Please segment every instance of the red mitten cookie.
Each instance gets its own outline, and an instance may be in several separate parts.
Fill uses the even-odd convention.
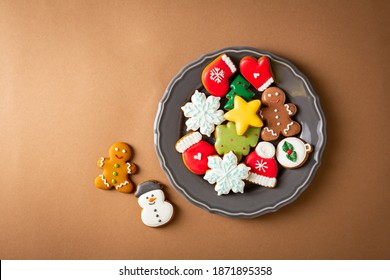
[[[182,158],[184,163],[189,170],[194,173],[200,175],[205,173],[209,168],[208,165],[208,156],[217,154],[214,146],[205,141],[202,140],[202,135],[198,132],[193,132],[184,136],[178,140],[175,147],[178,152],[182,153]]]
[[[263,128],[261,134],[261,138],[266,141],[272,141],[278,139],[281,133],[282,134],[287,137],[289,137],[297,134],[301,132],[301,127],[298,122],[293,121],[290,117],[296,114],[297,110],[296,106],[291,103],[285,104],[286,97],[284,92],[279,88],[275,87],[271,87],[264,91],[261,98],[262,104],[268,107],[262,107],[260,111],[260,115],[264,121],[265,120],[267,125]]]
[[[253,86],[259,91],[263,91],[272,84],[274,80],[270,63],[267,57],[260,57],[258,61],[252,57],[248,56],[241,59],[240,64],[240,69],[241,73],[251,84]]]
[[[203,70],[202,75],[202,82],[207,91],[214,96],[221,97],[225,96],[230,89],[229,78],[236,72],[236,68],[230,58],[225,54],[219,56],[213,61]]]

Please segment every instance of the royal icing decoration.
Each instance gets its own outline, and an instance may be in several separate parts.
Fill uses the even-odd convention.
[[[141,218],[144,224],[150,227],[156,227],[161,226],[165,224],[170,221],[173,215],[173,207],[171,203],[165,201],[165,193],[161,190],[162,186],[158,183],[154,181],[147,181],[142,183],[137,186],[137,190],[134,196],[138,197],[138,203],[142,209]]]
[[[202,77],[202,82],[207,91],[211,94],[218,97],[224,97],[229,90],[229,79],[237,70],[235,66],[229,57],[225,54],[219,56],[213,61],[203,70]]]
[[[189,118],[186,122],[187,130],[191,130],[195,131],[199,129],[202,134],[209,136],[211,135],[215,128],[215,125],[221,124],[225,119],[223,115],[224,114],[223,110],[218,110],[220,105],[219,101],[220,99],[219,97],[209,96],[206,98],[205,94],[196,90],[191,98],[191,102],[186,103],[185,105],[181,107],[185,117]]]
[[[266,187],[270,188],[274,188],[276,185],[276,179],[278,171],[277,163],[274,157],[275,155],[275,147],[271,143],[267,142],[260,142],[256,147],[255,151],[249,154],[245,159],[245,163],[250,169],[249,175],[247,181]]]
[[[226,97],[228,98],[228,102],[225,104],[224,109],[229,110],[233,109],[234,105],[234,97],[238,95],[239,96],[240,96],[247,101],[250,101],[255,95],[255,94],[247,88],[250,86],[250,83],[244,79],[241,75],[238,75],[233,81],[230,85],[231,90],[227,93]]]
[[[253,127],[246,130],[246,132],[242,135],[237,135],[236,130],[236,126],[234,122],[229,122],[225,125],[217,125],[215,135],[216,141],[214,146],[216,150],[219,155],[223,155],[233,150],[239,161],[241,161],[242,156],[246,156],[250,151],[250,147],[255,147],[258,142],[260,135],[260,128]]]
[[[243,180],[247,178],[249,173],[250,168],[242,163],[237,165],[237,158],[233,152],[230,152],[223,156],[223,159],[218,156],[208,156],[208,165],[210,169],[206,173],[204,177],[210,184],[215,184],[215,190],[219,196],[223,194],[227,194],[231,191],[235,193],[244,193],[245,182]]]
[[[236,131],[238,135],[243,135],[248,128],[249,127],[262,127],[263,123],[257,113],[261,105],[260,100],[254,100],[247,103],[243,98],[239,96],[235,96],[234,101],[234,108],[228,112],[224,115],[226,119],[230,121],[235,122],[236,126]]]
[[[129,162],[125,163],[127,164],[127,172],[128,174],[132,174],[131,168],[131,164]]]
[[[187,149],[193,145],[197,143],[202,140],[202,135],[198,132],[192,132],[194,133],[190,133],[180,139],[177,142],[175,146],[176,150],[180,153],[182,153]]]
[[[175,148],[182,156],[183,162],[188,169],[195,174],[204,175],[203,178],[211,184],[215,184],[215,190],[219,196],[230,193],[243,193],[245,184],[255,184],[268,188],[276,188],[279,167],[294,168],[301,166],[307,159],[312,147],[296,137],[290,137],[300,133],[301,128],[300,124],[291,118],[297,113],[297,107],[291,103],[286,103],[286,94],[279,87],[270,87],[275,81],[271,66],[271,60],[267,57],[256,58],[248,56],[241,59],[239,66],[239,74],[234,74],[237,70],[232,61],[226,54],[221,54],[206,66],[202,73],[201,78],[205,93],[196,90],[191,98],[191,102],[186,103],[182,108],[184,116],[188,118],[185,123],[188,130],[194,130],[177,141]],[[271,142],[279,139],[280,135],[287,136],[275,147]],[[253,93],[252,86],[261,93]],[[265,141],[259,142],[260,137]],[[219,109],[222,103],[223,110]]]
[[[313,152],[310,144],[304,143],[301,139],[294,137],[287,137],[278,143],[276,151],[276,156],[277,160],[283,167],[288,168],[295,168],[299,167],[305,163],[308,157],[309,153]]]
[[[271,66],[268,57],[260,57],[257,61],[255,58],[248,56],[241,59],[240,64],[240,69],[241,73],[258,91],[262,92],[274,82]]]
[[[121,192],[128,193],[132,191],[134,186],[132,182],[129,179],[129,174],[134,174],[136,171],[136,165],[130,164],[131,150],[130,146],[125,143],[119,142],[114,144],[110,147],[109,154],[109,158],[100,158],[98,161],[98,167],[103,170],[103,174],[99,175],[95,180],[95,186],[98,188],[107,190],[113,187]]]
[[[284,92],[282,89],[275,87],[271,87],[263,92],[261,99],[262,104],[267,107],[262,107],[261,111],[261,115],[266,124],[261,133],[261,138],[266,141],[273,141],[278,139],[281,133],[282,134],[287,137],[297,135],[301,130],[301,126],[296,122],[291,119],[291,116],[296,115],[297,109],[295,105],[291,103],[285,104],[286,97]]]
[[[201,140],[203,138],[199,132],[192,132],[182,137],[176,144],[176,150],[182,154],[183,161],[188,169],[192,172],[196,174],[204,174],[208,169],[208,156],[217,154],[214,146],[205,141]]]

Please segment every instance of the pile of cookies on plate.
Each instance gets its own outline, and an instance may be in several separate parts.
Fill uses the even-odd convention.
[[[269,59],[265,56],[258,58],[248,56],[241,59],[238,69],[226,54],[222,54],[205,67],[200,78],[204,87],[204,92],[195,90],[190,101],[184,104],[181,108],[186,118],[185,126],[190,132],[178,140],[175,146],[176,150],[182,154],[183,162],[191,172],[200,175],[211,184],[215,184],[215,190],[218,195],[232,193],[243,193],[247,182],[268,188],[276,188],[278,177],[278,168],[285,168],[291,169],[301,167],[306,161],[312,149],[311,145],[296,137],[301,131],[301,125],[292,118],[298,112],[295,104],[286,102],[286,93],[280,88],[273,86],[275,80]],[[258,90],[259,94],[253,92]]]

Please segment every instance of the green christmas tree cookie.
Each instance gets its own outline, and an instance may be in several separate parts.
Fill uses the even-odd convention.
[[[226,97],[228,98],[228,102],[226,103],[224,107],[226,110],[230,110],[234,108],[234,98],[236,95],[240,96],[247,101],[248,101],[253,98],[255,94],[247,88],[251,85],[250,84],[245,78],[240,75],[238,75],[233,81],[230,85],[231,90],[227,93]]]
[[[215,145],[216,150],[219,155],[223,155],[233,151],[239,162],[243,156],[247,156],[250,151],[250,147],[255,147],[258,142],[261,128],[252,127],[247,129],[245,133],[241,136],[237,135],[235,123],[229,122],[225,125],[219,125],[216,127],[215,136],[216,140]]]

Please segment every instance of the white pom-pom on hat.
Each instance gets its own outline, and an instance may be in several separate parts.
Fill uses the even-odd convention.
[[[275,156],[275,147],[271,143],[263,141],[264,142],[259,142],[255,149],[256,152],[260,157],[265,158],[271,158]]]

